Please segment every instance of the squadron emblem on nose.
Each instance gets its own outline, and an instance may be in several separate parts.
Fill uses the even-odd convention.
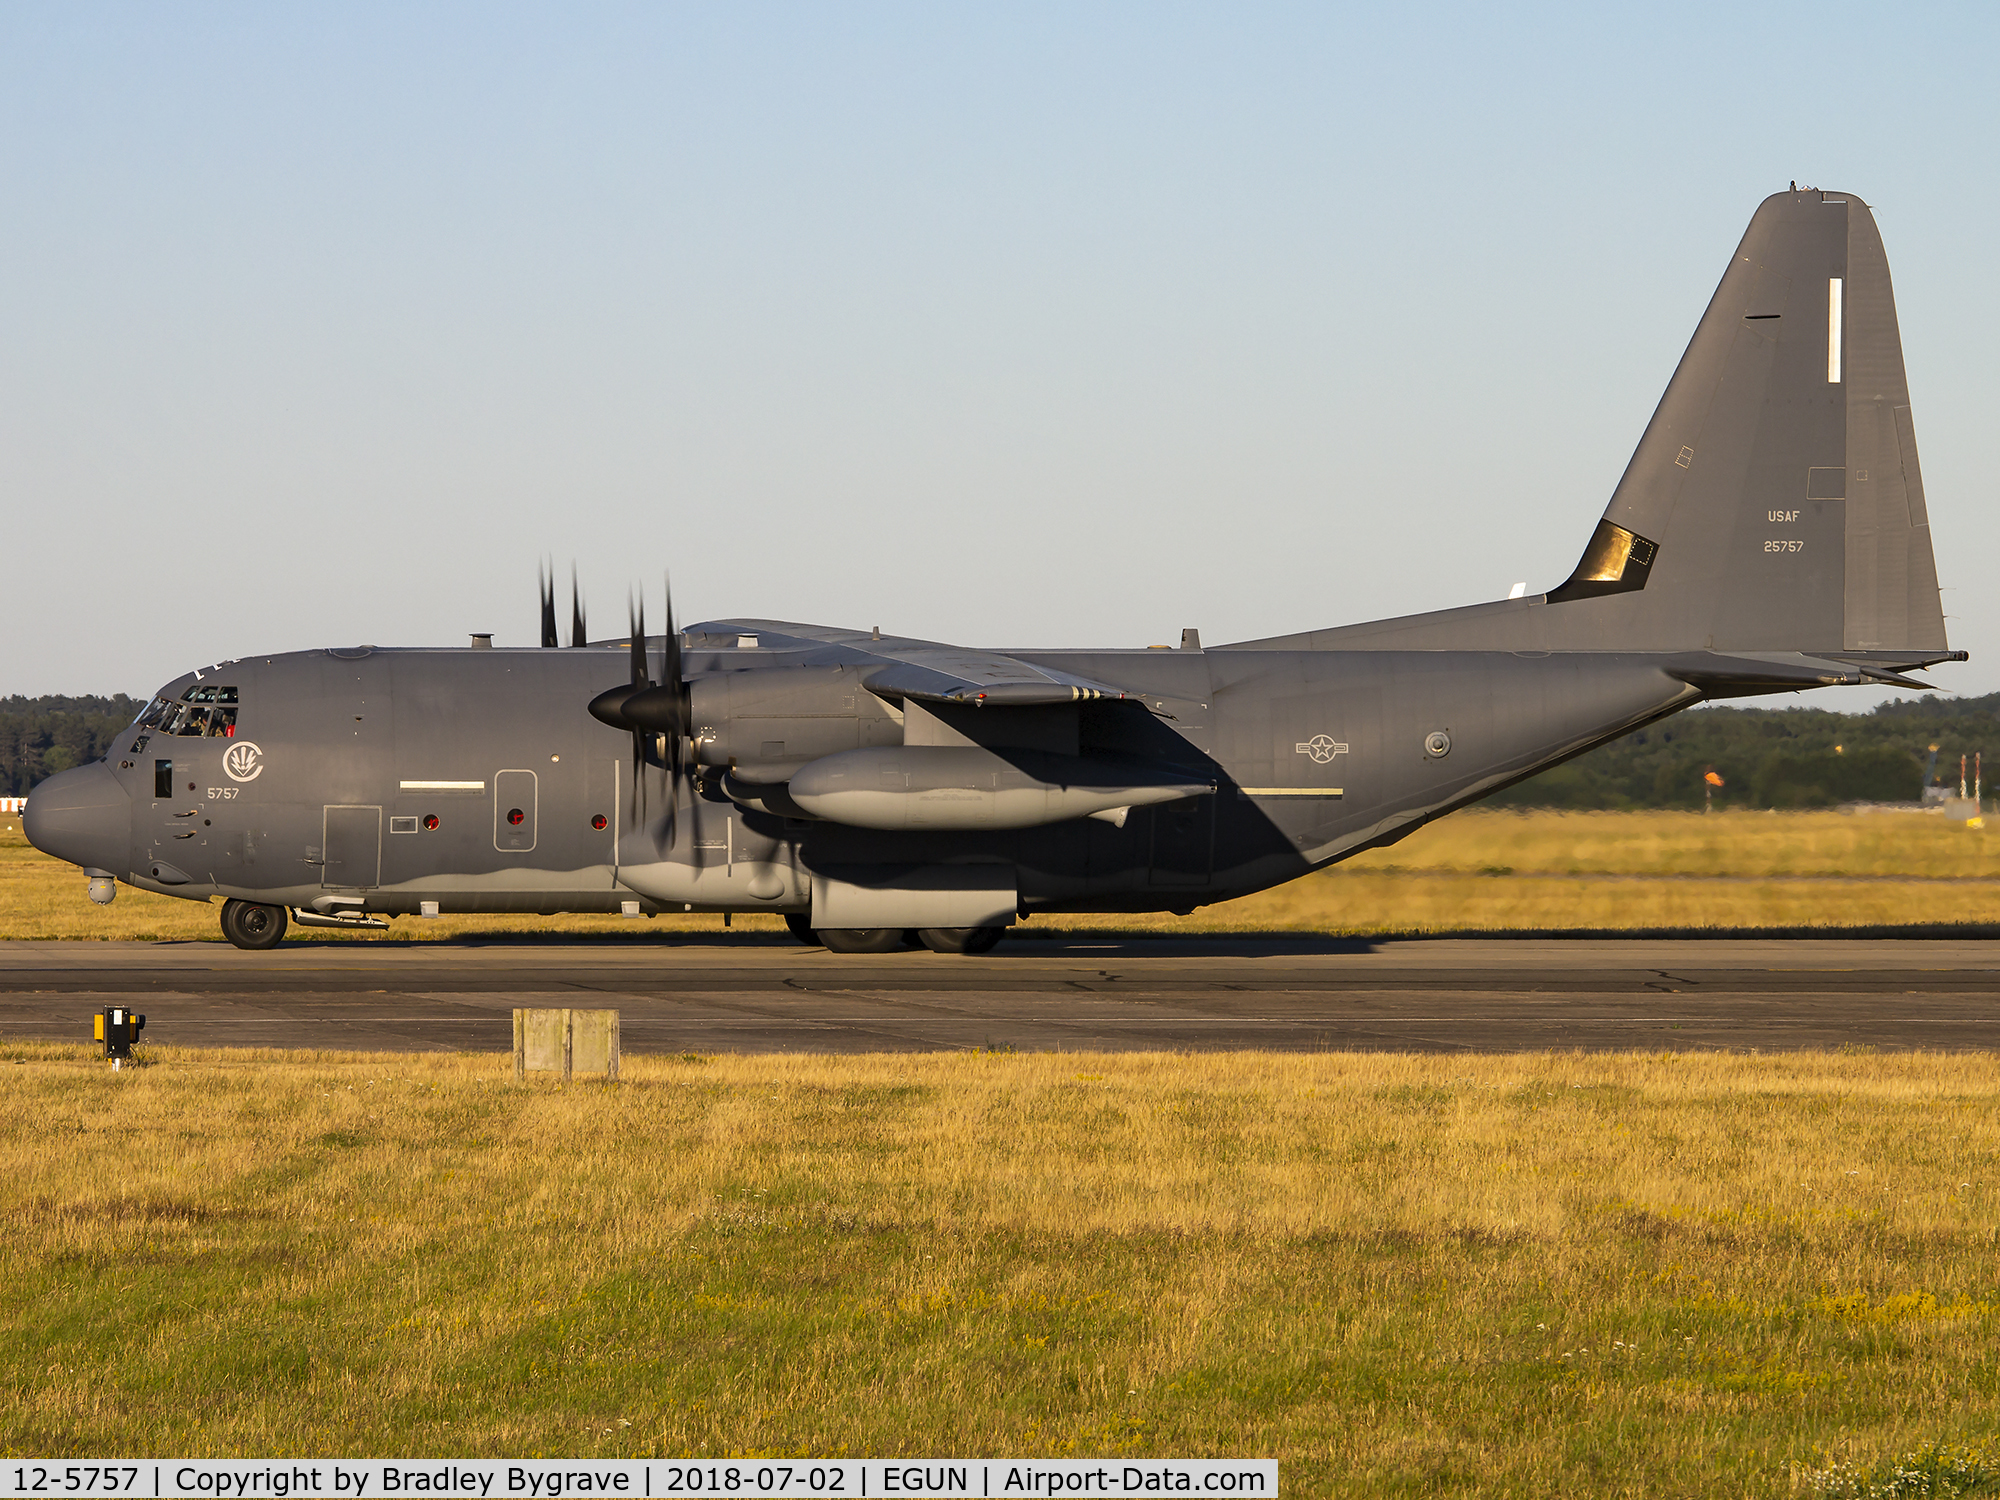
[[[230,746],[223,758],[224,771],[235,782],[247,782],[255,780],[261,773],[263,767],[260,747],[253,742],[237,741]]]
[[[1306,742],[1300,742],[1295,745],[1295,753],[1308,755],[1317,763],[1330,763],[1337,755],[1349,753],[1348,743],[1336,741],[1322,732]]]

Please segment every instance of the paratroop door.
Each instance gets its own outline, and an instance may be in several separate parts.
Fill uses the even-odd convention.
[[[329,888],[362,889],[376,887],[380,882],[381,812],[380,806],[328,805],[324,809],[322,885]]]
[[[502,852],[531,852],[536,848],[537,839],[538,775],[531,770],[501,770],[495,776],[495,848]]]

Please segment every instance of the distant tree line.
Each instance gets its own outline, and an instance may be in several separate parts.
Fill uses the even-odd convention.
[[[1678,714],[1494,795],[1489,805],[1578,809],[1692,808],[1702,806],[1705,774],[1712,770],[1723,779],[1712,795],[1717,808],[1813,808],[1858,801],[1915,802],[1920,799],[1930,744],[1939,744],[1935,780],[1956,790],[1960,755],[1991,749],[2000,760],[2000,693],[1969,699],[1924,698],[1881,705],[1869,713],[1847,714],[1816,708],[1748,709],[1716,706]],[[23,795],[46,776],[105,756],[114,737],[137,716],[144,703],[123,695],[0,699],[0,795]]]
[[[1597,749],[1493,796],[1488,805],[1577,809],[1695,808],[1703,804],[1706,772],[1714,771],[1724,783],[1711,789],[1716,808],[1815,808],[1860,801],[1915,803],[1921,799],[1931,744],[1939,745],[1933,782],[1957,790],[1960,756],[1990,750],[2000,760],[2000,694],[1961,699],[1924,698],[1881,705],[1868,713],[1849,714],[1807,707],[1764,709],[1713,707],[1681,713]]]
[[[51,696],[28,698],[16,695],[0,699],[0,795],[24,795],[38,782],[63,770],[104,757],[116,735],[134,720],[145,703],[121,694],[113,696]]]

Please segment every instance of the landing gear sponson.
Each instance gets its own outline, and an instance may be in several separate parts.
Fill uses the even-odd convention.
[[[792,913],[785,916],[786,927],[799,942],[845,954],[871,954],[892,952],[908,947],[922,947],[938,953],[968,955],[990,952],[1005,934],[1002,927],[930,929],[813,929],[805,913]],[[272,948],[282,940],[289,926],[286,907],[230,899],[221,908],[220,924],[224,937],[236,947],[254,951]]]

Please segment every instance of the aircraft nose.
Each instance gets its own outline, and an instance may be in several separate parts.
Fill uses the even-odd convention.
[[[91,870],[120,875],[129,869],[132,812],[130,798],[105,763],[99,762],[65,771],[43,781],[31,791],[22,815],[24,832],[29,842],[44,853]]]

